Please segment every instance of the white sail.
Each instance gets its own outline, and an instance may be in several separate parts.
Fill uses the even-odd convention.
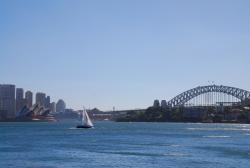
[[[86,113],[85,107],[81,115],[81,119],[82,125],[87,126],[93,127],[93,124],[89,117],[87,111]]]
[[[84,109],[85,117],[85,125],[93,127],[93,124],[88,115],[87,111],[85,110]]]
[[[77,125],[76,128],[92,128],[93,126],[93,124],[90,118],[89,117],[87,112],[85,108],[84,108],[82,112],[80,118],[81,116],[81,125]]]
[[[84,112],[82,112],[81,115],[81,120],[83,126],[85,122],[86,121]]]

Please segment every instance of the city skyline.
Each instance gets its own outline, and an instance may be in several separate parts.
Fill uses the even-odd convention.
[[[76,1],[72,2],[66,1],[48,1],[23,3],[17,1],[13,3],[6,1],[0,1],[0,44],[1,48],[0,53],[0,84],[13,84],[25,90],[30,90],[34,93],[40,92],[49,93],[53,101],[62,98],[72,109],[82,109],[83,104],[88,108],[96,107],[102,110],[112,110],[114,105],[117,110],[124,109],[145,108],[151,105],[154,99],[169,100],[178,94],[188,89],[203,85],[209,85],[208,81],[213,81],[219,85],[233,86],[250,91],[250,80],[247,75],[250,50],[250,25],[249,21],[250,13],[248,7],[250,2],[246,1],[193,1],[122,1],[118,2],[112,1]]]
[[[42,116],[46,116],[47,113],[56,113],[54,112],[64,113],[66,109],[66,103],[61,99],[55,102],[51,102],[50,96],[45,93],[40,92],[36,92],[33,97],[33,93],[29,90],[24,90],[23,88],[17,87],[13,84],[0,84],[0,120],[3,119],[16,119],[24,117],[37,116],[41,115]],[[33,99],[36,100],[33,103]],[[68,110],[73,110],[69,108]]]

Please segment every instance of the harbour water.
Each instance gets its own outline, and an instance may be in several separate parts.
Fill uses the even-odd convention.
[[[250,125],[236,124],[200,124],[178,123],[131,123],[99,122],[95,123],[95,128],[82,130],[73,128],[77,124],[73,121],[59,121],[61,122],[48,123],[44,122],[38,123],[0,123],[0,168],[78,168],[82,167],[87,168],[139,168],[150,168],[154,167],[159,168],[166,168],[170,167],[185,168],[246,168],[250,166]]]

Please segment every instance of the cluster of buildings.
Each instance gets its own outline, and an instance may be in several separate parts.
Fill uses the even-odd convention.
[[[159,100],[155,99],[157,100],[154,100],[153,107],[156,108],[160,107],[164,108],[168,108],[168,105],[166,100],[162,100],[160,104]]]
[[[153,105],[150,110],[152,110],[149,112],[155,113],[159,111],[163,112],[168,113],[169,120],[171,120],[171,115],[175,117],[175,121],[196,122],[207,122],[238,123],[250,123],[250,98],[244,98],[246,99],[239,101],[241,102],[225,102],[221,101],[211,105],[212,104],[204,103],[207,105],[192,105],[194,106],[187,105],[172,107],[168,106],[166,100],[162,100],[161,102],[158,100],[154,100]],[[176,116],[173,115],[178,115]]]
[[[9,84],[0,84],[0,120],[5,119],[13,119],[17,117],[21,112],[24,109],[31,109],[35,106],[39,106],[43,109],[53,113],[58,112],[64,112],[66,108],[66,106],[65,102],[61,99],[56,103],[55,102],[51,102],[50,96],[46,96],[46,94],[41,92],[37,92],[35,95],[35,101],[33,101],[33,92],[29,91],[24,92],[24,88],[16,88],[15,85]]]

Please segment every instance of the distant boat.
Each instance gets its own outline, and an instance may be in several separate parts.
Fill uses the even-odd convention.
[[[76,128],[92,128],[94,126],[91,120],[88,115],[87,110],[86,112],[85,107],[83,111],[81,114],[81,124],[76,126]]]
[[[40,121],[40,119],[36,118],[32,118],[32,121]]]

